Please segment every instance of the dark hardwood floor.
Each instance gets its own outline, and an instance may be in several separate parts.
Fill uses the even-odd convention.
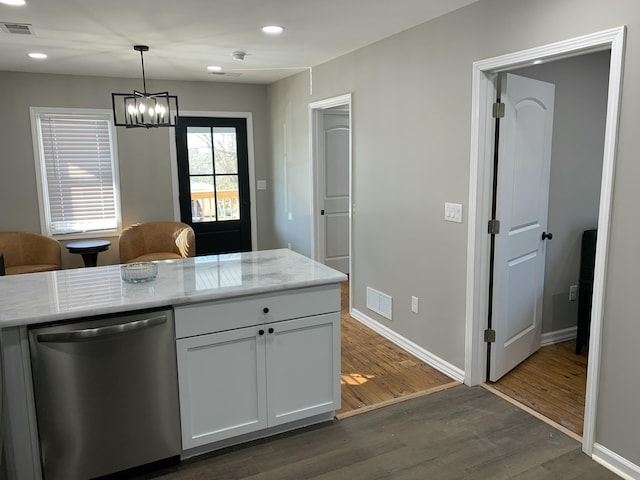
[[[519,408],[482,388],[461,385],[423,363],[350,317],[348,313],[348,286],[344,283],[342,318],[342,387],[343,407],[333,421],[233,447],[185,461],[178,465],[131,478],[167,480],[269,480],[343,479],[436,480],[510,479],[515,480],[604,480],[619,478],[584,455],[578,442]],[[582,370],[586,371],[586,357],[576,358],[569,354],[574,345],[559,345],[545,348],[494,386],[526,404],[535,407],[559,423],[566,425],[565,416],[552,414],[558,404],[572,402],[570,410],[583,412],[584,404],[572,389],[580,390]],[[582,421],[572,420],[571,426],[582,425]],[[565,394],[572,400],[555,400]],[[547,404],[555,405],[551,409],[543,408]]]
[[[543,347],[528,359],[491,386],[535,411],[561,425],[578,435],[582,435],[584,417],[587,369],[587,355],[575,355],[575,340]]]
[[[619,478],[583,454],[579,443],[509,403],[479,387],[471,388],[461,385],[449,389],[350,417],[215,452],[136,479],[187,480],[224,479],[281,480],[342,480],[346,479],[439,480],[507,479],[516,480],[604,480]]]

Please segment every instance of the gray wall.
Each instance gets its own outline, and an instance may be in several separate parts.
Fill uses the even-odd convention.
[[[606,51],[563,60],[512,71],[516,74],[556,84],[555,107],[549,201],[548,230],[553,233],[553,240],[547,243],[542,331],[546,333],[576,326],[578,302],[569,302],[569,286],[578,284],[580,259],[581,235],[585,229],[597,228],[603,152],[610,54]]]
[[[472,63],[478,60],[555,42],[627,24],[628,30],[606,294],[596,441],[640,466],[637,437],[640,425],[635,406],[640,404],[640,385],[636,379],[635,347],[640,337],[640,322],[636,321],[640,301],[636,289],[640,258],[636,251],[640,225],[635,221],[638,199],[640,135],[636,132],[640,119],[636,106],[640,104],[640,4],[635,0],[484,0],[314,68],[313,94],[309,95],[309,76],[305,72],[268,87],[273,180],[276,192],[289,187],[303,213],[289,221],[279,197],[274,204],[275,241],[283,247],[290,240],[303,253],[310,254],[310,223],[307,214],[310,201],[308,102],[353,91],[354,190],[353,247],[353,306],[461,369],[464,364],[467,225],[443,222],[444,202],[468,203]],[[365,290],[368,285],[394,296],[393,322],[365,309]],[[420,315],[410,313],[410,295],[420,297]],[[282,175],[284,155],[291,164],[286,178]],[[282,138],[287,131],[286,153]]]
[[[141,88],[140,80],[108,78],[0,72],[1,95],[0,100],[0,144],[2,148],[0,159],[3,173],[0,178],[0,231],[20,230],[40,232],[40,226],[29,110],[29,106],[46,107],[111,108],[111,92],[126,92]],[[142,221],[172,220],[174,216],[172,192],[171,163],[169,152],[170,130],[165,128],[150,130],[118,128],[117,132],[123,226]],[[149,80],[151,91],[167,91],[178,96],[181,109],[199,111],[231,111],[252,112],[253,118],[256,178],[269,180],[266,99],[266,86],[207,82],[170,82]],[[268,248],[272,242],[271,198],[268,191],[257,191],[257,210],[258,248]],[[99,264],[119,263],[117,238],[111,238],[112,246],[109,251],[99,255]],[[63,267],[78,267],[83,264],[78,255],[70,255],[63,248]]]

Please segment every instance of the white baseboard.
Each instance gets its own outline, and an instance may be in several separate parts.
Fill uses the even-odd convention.
[[[350,313],[352,317],[416,357],[436,369],[455,380],[462,382],[464,381],[464,371],[461,369],[449,363],[387,327],[356,309],[352,309]]]
[[[614,452],[599,444],[595,443],[593,447],[592,459],[599,463],[626,480],[640,480],[640,466],[634,464]]]
[[[541,346],[546,346],[574,339],[577,337],[577,326],[545,333],[541,334]]]

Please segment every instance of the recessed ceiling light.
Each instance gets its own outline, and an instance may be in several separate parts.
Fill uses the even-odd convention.
[[[534,60],[533,63],[535,65],[537,65],[543,63],[543,61],[539,59],[538,60]]]
[[[37,59],[42,60],[40,59],[45,59],[49,56],[47,54],[36,52],[31,52],[33,53],[28,53],[28,56],[33,59]]]
[[[275,35],[281,34],[283,32],[284,28],[280,26],[274,25],[269,25],[262,27],[262,31],[266,34]]]
[[[0,3],[8,5],[17,6],[25,5],[27,1],[23,0],[0,0]]]
[[[207,67],[207,70],[213,72],[217,72],[222,71],[222,67],[214,65],[212,65]]]

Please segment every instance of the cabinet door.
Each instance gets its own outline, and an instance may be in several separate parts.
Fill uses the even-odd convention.
[[[265,325],[267,329],[267,405],[269,427],[340,409],[340,313],[333,313]]]
[[[251,432],[266,427],[265,336],[260,334],[264,327],[248,327],[246,328],[177,340],[177,354],[182,430],[183,450]]]

